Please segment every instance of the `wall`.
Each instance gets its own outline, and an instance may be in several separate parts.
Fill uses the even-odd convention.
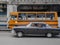
[[[55,3],[60,4],[60,0],[53,0],[53,3],[52,0],[20,0],[18,1],[15,2],[15,0],[13,3],[26,4],[34,4],[32,3],[37,4],[35,3],[40,4],[54,4],[52,3],[57,4]],[[10,17],[10,12],[17,11],[17,7],[18,6],[14,5],[11,4],[12,0],[0,0],[1,1],[6,1],[10,3],[8,4],[7,5],[7,18],[9,21]],[[59,23],[58,21],[59,26],[58,24],[59,28],[60,26],[60,16],[58,19]]]
[[[58,25],[60,28],[60,16],[58,19]]]
[[[17,11],[17,6],[15,5],[7,5],[7,17],[9,21],[10,17],[10,12],[12,12],[15,11],[13,12]]]

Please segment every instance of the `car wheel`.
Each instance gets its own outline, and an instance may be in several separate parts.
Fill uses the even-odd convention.
[[[46,37],[47,36],[48,37],[52,37],[52,33],[47,33]]]
[[[23,33],[22,32],[18,32],[17,35],[18,37],[22,37],[23,35]]]

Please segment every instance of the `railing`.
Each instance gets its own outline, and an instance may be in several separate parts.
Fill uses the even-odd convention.
[[[60,4],[60,0],[11,0],[11,4]]]

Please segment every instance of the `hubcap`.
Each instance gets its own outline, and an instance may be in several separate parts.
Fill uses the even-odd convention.
[[[18,35],[18,37],[22,37],[22,32],[19,32]]]
[[[52,35],[53,34],[49,33],[48,32],[47,37],[52,37]]]

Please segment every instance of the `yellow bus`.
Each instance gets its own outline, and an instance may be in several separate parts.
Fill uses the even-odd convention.
[[[10,20],[8,22],[8,28],[12,29],[14,26],[24,26],[30,23],[31,22],[43,22],[50,25],[50,26],[54,28],[58,28],[58,16],[57,12],[11,12],[10,15]]]

